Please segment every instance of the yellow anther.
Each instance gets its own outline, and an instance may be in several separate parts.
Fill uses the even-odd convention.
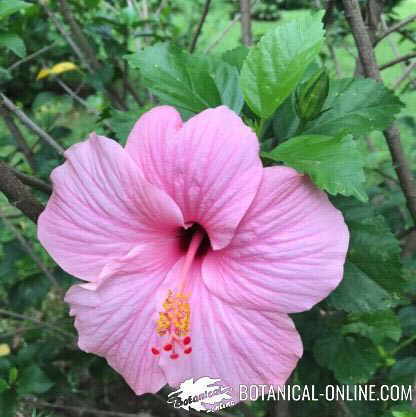
[[[159,318],[157,322],[157,333],[162,336],[169,332],[173,333],[180,337],[188,336],[190,324],[190,313],[189,296],[182,293],[175,294],[172,290],[169,290],[167,297],[162,306],[163,306],[164,311],[159,313]]]
[[[167,317],[165,313],[159,313],[159,318],[157,322],[157,331],[159,335],[163,335],[167,333],[170,327],[170,321],[168,317]]]

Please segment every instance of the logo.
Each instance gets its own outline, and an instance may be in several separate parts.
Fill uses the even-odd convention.
[[[219,386],[220,379],[215,379],[207,377],[202,377],[194,381],[193,377],[181,383],[179,389],[169,394],[167,402],[177,408],[182,408],[188,411],[192,409],[196,411],[204,411],[211,412],[220,410],[224,408],[233,406],[234,402],[232,401],[231,392],[232,388],[220,385]]]

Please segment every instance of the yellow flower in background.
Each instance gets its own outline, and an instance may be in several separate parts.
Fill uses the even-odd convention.
[[[7,356],[11,353],[10,348],[8,344],[0,344],[0,357]]]
[[[50,74],[50,70],[48,68],[44,68],[40,70],[36,78],[38,80],[42,79],[46,77]]]
[[[48,77],[50,75],[56,75],[69,71],[77,70],[79,68],[73,63],[68,61],[66,62],[62,62],[54,65],[53,67],[49,68],[44,68],[40,70],[36,78],[38,80]]]
[[[64,72],[70,71],[78,69],[78,68],[74,63],[70,62],[62,62],[55,65],[50,69],[50,73],[55,75],[60,74]]]

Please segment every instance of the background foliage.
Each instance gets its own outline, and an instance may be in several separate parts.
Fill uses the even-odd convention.
[[[258,132],[265,165],[283,162],[311,176],[315,183],[330,194],[334,204],[342,210],[351,230],[351,243],[343,282],[331,296],[307,313],[293,315],[305,346],[305,353],[293,375],[290,383],[313,384],[321,388],[328,384],[414,384],[416,373],[416,240],[414,227],[382,131],[396,118],[405,152],[414,174],[416,170],[416,80],[412,57],[381,70],[385,86],[372,80],[360,78],[355,45],[340,1],[333,2],[325,36],[320,22],[326,2],[299,0],[257,1],[252,8],[253,39],[260,42],[250,50],[241,45],[240,4],[235,0],[213,0],[199,37],[195,39],[205,2],[153,0],[0,0],[0,90],[63,149],[85,138],[93,130],[123,142],[139,115],[159,102],[177,106],[185,119],[208,107],[227,104]],[[36,240],[36,227],[0,194],[0,216],[3,222],[0,232],[0,417],[79,416],[110,415],[103,412],[146,413],[142,415],[177,415],[162,399],[153,396],[135,397],[123,381],[101,358],[81,352],[76,346],[76,335],[61,296],[74,280],[56,266]],[[49,192],[49,173],[63,161],[59,153],[7,108],[0,104],[0,159],[19,172],[19,177],[29,184],[23,173],[41,181],[30,185],[38,198],[46,202]],[[228,415],[281,416],[416,417],[409,402],[293,402],[288,405],[258,401],[227,410]],[[380,67],[399,57],[416,53],[415,21],[379,41],[375,51]],[[386,1],[377,27],[379,34],[416,11],[416,0]],[[79,39],[67,15],[68,11],[84,36]],[[360,2],[368,24],[368,2]],[[188,53],[197,39],[195,54]]]

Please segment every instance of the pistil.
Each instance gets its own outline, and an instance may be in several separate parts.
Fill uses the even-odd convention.
[[[184,354],[188,355],[192,352],[190,332],[190,321],[191,311],[189,301],[190,294],[186,294],[185,290],[188,283],[189,273],[193,262],[204,237],[204,233],[199,227],[193,235],[186,254],[179,276],[179,288],[177,292],[169,289],[167,296],[163,304],[163,311],[159,312],[159,316],[156,326],[156,330],[159,336],[167,338],[162,348],[156,347],[151,347],[151,352],[155,355],[160,355],[163,351],[169,353],[169,357],[174,360],[179,358],[178,350],[181,350]]]

